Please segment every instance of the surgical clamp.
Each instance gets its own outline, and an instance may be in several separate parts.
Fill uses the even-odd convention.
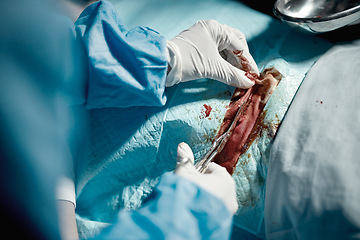
[[[238,110],[232,123],[226,132],[216,139],[209,150],[204,156],[201,160],[196,163],[195,167],[198,172],[203,173],[207,168],[209,164],[215,157],[218,153],[220,153],[226,144],[232,133],[236,125],[237,119],[240,113],[243,106],[246,101],[244,101],[240,106]]]

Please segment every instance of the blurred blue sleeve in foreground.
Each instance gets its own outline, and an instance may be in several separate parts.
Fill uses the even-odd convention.
[[[74,25],[68,18],[56,14],[51,1],[35,0],[29,1],[23,0],[3,1],[0,10],[0,160],[0,189],[1,195],[0,206],[2,214],[6,222],[2,224],[5,235],[8,230],[12,239],[59,239],[54,194],[54,187],[58,176],[62,173],[67,162],[71,160],[68,154],[67,136],[69,119],[72,118],[68,105],[85,103],[86,79],[86,63],[83,58],[84,51],[75,36]]]

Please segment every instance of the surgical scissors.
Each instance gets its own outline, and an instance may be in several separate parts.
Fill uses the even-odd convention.
[[[195,167],[198,172],[203,173],[207,168],[209,164],[215,157],[218,153],[220,153],[226,144],[232,133],[236,125],[237,119],[240,113],[243,106],[246,101],[244,101],[240,106],[238,110],[232,123],[226,132],[219,137],[213,142],[212,146],[202,159],[196,163]]]

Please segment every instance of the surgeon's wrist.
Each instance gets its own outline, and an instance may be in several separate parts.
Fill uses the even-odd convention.
[[[167,41],[167,48],[168,52],[167,59],[168,65],[166,81],[166,87],[170,87],[181,82],[182,73],[181,70],[182,66],[181,65],[181,56],[180,51],[177,45],[171,41]]]
[[[65,176],[59,176],[59,177],[56,184],[55,193],[55,199],[61,201],[66,201],[71,202],[76,208],[76,197],[74,180],[72,178]]]

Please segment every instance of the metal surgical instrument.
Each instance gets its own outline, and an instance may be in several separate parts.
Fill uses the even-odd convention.
[[[218,153],[220,153],[226,144],[232,133],[236,125],[237,119],[240,114],[241,110],[243,106],[246,101],[244,101],[240,106],[231,125],[230,126],[227,131],[215,140],[212,145],[208,152],[206,153],[202,159],[195,164],[195,167],[198,172],[203,173],[207,168],[209,164],[215,157]]]

